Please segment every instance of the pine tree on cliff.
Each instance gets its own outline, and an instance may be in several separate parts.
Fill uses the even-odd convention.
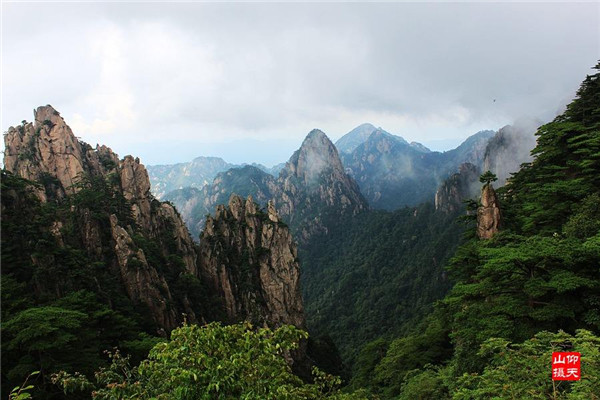
[[[497,176],[490,171],[489,170],[487,171],[479,177],[479,181],[485,185],[486,186],[490,185],[491,183],[496,181],[498,180]]]

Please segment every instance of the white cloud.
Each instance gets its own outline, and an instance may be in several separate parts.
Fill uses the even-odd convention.
[[[251,141],[268,143],[263,151],[277,154],[280,161],[288,157],[288,143],[300,143],[305,133],[318,126],[335,139],[359,124],[368,121],[411,140],[424,141],[463,138],[483,128],[495,129],[524,115],[548,120],[572,97],[582,79],[600,56],[599,4],[500,4],[496,3],[408,4],[332,4],[96,3],[4,4],[2,129],[31,116],[31,108],[51,102],[80,136],[89,143],[102,142],[124,153],[134,153],[153,163],[185,160],[175,150],[166,152],[174,143],[197,156],[216,149],[227,157],[227,143]],[[254,150],[231,161],[258,161],[274,158]]]

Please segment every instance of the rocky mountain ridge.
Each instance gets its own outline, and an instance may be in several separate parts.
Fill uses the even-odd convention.
[[[263,274],[259,286],[248,286],[243,294],[261,297],[260,309],[249,306],[231,311],[228,305],[232,299],[224,297],[225,289],[214,285],[209,267],[233,251],[244,253],[253,251],[254,242],[246,241],[242,231],[229,231],[227,226],[219,225],[218,232],[230,238],[232,242],[222,243],[218,251],[199,251],[178,212],[170,203],[157,201],[150,192],[150,183],[147,171],[137,158],[127,156],[121,159],[106,146],[92,147],[76,138],[59,113],[49,105],[35,109],[35,121],[10,128],[4,138],[6,146],[3,174],[25,179],[21,185],[26,185],[42,207],[46,208],[53,222],[42,230],[51,234],[55,243],[47,243],[52,248],[64,248],[68,251],[84,251],[89,263],[104,265],[133,306],[145,308],[156,327],[171,330],[184,320],[201,322],[218,319],[223,305],[229,320],[251,319],[255,323],[278,324],[289,323],[302,325],[303,318],[298,277],[298,265],[291,262],[282,265],[279,259],[265,258],[250,266],[249,273],[257,273],[254,269],[277,270],[278,274]],[[3,193],[3,225],[20,222],[9,220],[10,216],[28,211],[18,209],[27,195],[18,186]],[[267,231],[270,244],[263,246],[274,254],[293,254],[292,239],[286,227]],[[32,248],[19,254],[24,263],[32,262],[34,270],[44,270],[62,261],[53,257],[46,258],[36,257]],[[47,283],[40,282],[42,289],[59,295],[67,289],[60,286],[78,287],[75,281],[44,288]],[[221,262],[219,268],[226,271],[234,266]],[[28,240],[17,245],[28,248],[34,243]],[[13,265],[3,265],[3,273],[13,270]],[[248,208],[255,214],[261,213],[249,203]],[[106,292],[96,280],[98,293]],[[233,301],[244,302],[234,293]],[[277,215],[273,208],[268,215]],[[212,231],[214,225],[208,225],[208,231]],[[287,302],[279,304],[283,296]],[[258,222],[252,220],[258,230]]]
[[[190,187],[201,189],[212,182],[218,174],[233,168],[243,168],[250,165],[276,177],[285,164],[279,164],[270,168],[258,163],[246,164],[233,164],[225,161],[221,158],[217,157],[212,157],[200,156],[189,162],[166,165],[149,165],[147,168],[151,184],[151,190],[154,196],[158,199],[162,199],[166,194],[176,190]]]
[[[472,136],[457,148],[443,153],[429,151],[425,148],[409,144],[403,139],[378,128],[351,153],[342,154],[342,160],[346,168],[358,183],[362,192],[373,208],[392,210],[405,206],[412,206],[433,199],[438,186],[463,163],[470,163],[478,166],[482,164],[487,142],[492,135],[492,131],[482,131]]]
[[[215,291],[219,292],[224,301],[227,317],[234,320],[240,315],[254,315],[254,320],[263,321],[271,326],[278,326],[284,323],[290,323],[301,328],[305,326],[299,279],[300,271],[296,247],[289,230],[281,221],[272,203],[268,205],[267,212],[263,212],[250,196],[245,200],[239,196],[232,195],[227,206],[219,205],[214,217],[208,217],[200,242],[201,265],[202,273]]]
[[[306,240],[316,232],[323,232],[327,230],[327,219],[332,216],[353,215],[369,208],[354,180],[346,174],[336,148],[322,131],[313,130],[307,136],[299,149],[294,153],[276,178],[256,168],[248,166],[218,174],[213,183],[200,190],[185,189],[169,193],[165,198],[173,202],[182,213],[184,219],[193,233],[199,233],[206,214],[212,213],[216,205],[222,203],[232,192],[244,196],[251,195],[260,204],[266,207],[268,200],[272,199],[282,218],[290,227],[299,241]]]

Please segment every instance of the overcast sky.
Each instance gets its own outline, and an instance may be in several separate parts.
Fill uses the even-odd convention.
[[[222,4],[178,3],[19,3],[2,4],[2,129],[33,118],[32,108],[51,103],[84,142],[106,144],[121,155],[134,154],[147,164],[182,162],[201,155],[220,156],[231,162],[260,162],[269,165],[287,160],[311,129],[320,128],[334,140],[358,125],[367,121],[412,141],[421,142],[437,150],[446,150],[480,129],[497,129],[523,116],[549,121],[572,99],[581,81],[600,57],[600,3],[439,3],[435,4],[389,3]]]

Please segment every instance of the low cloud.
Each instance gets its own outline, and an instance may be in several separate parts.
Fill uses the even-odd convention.
[[[598,3],[546,3],[530,4],[468,3],[432,4],[394,3],[286,4],[144,3],[6,3],[4,7],[2,130],[32,116],[31,109],[48,102],[56,107],[78,135],[89,143],[102,142],[122,153],[133,153],[154,164],[181,161],[184,154],[207,155],[203,148],[234,162],[286,160],[288,145],[277,148],[276,142],[300,141],[313,128],[321,128],[334,140],[366,120],[413,141],[441,144],[459,140],[481,129],[496,129],[524,116],[548,121],[573,97],[579,84],[600,56]],[[228,157],[225,143],[250,141],[264,142],[269,155],[236,153]],[[168,142],[188,147],[180,153],[163,151]]]

